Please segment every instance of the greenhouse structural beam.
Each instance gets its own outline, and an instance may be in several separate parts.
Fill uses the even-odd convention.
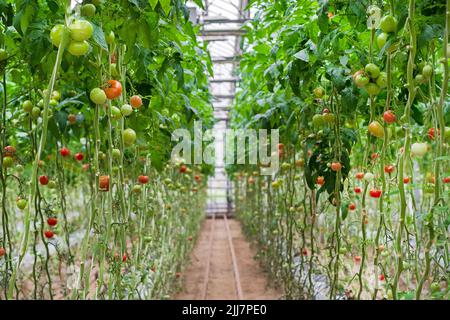
[[[210,30],[203,30],[201,33],[201,35],[206,37],[211,36],[240,36],[245,34],[246,32],[245,30],[239,29],[212,29]],[[207,40],[209,39],[205,39],[203,40]]]
[[[225,78],[221,79],[212,79],[211,78],[210,83],[220,83],[229,82],[234,83],[239,81],[242,79],[236,78]]]

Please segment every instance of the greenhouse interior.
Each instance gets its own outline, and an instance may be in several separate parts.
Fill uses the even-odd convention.
[[[450,215],[450,0],[75,0],[0,0],[0,300],[291,300],[448,300]],[[249,311],[264,314],[266,306]]]

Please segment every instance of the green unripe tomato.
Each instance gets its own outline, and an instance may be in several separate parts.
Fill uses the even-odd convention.
[[[42,108],[44,106],[44,102],[43,99],[40,99],[37,104],[37,107]]]
[[[35,119],[39,118],[39,117],[41,114],[41,109],[38,107],[33,107],[31,113],[32,118]]]
[[[432,283],[431,283],[430,287],[430,291],[433,293],[439,292],[441,289],[440,284],[438,282],[434,282]]]
[[[446,141],[449,142],[450,142],[450,127],[445,127],[444,136]]]
[[[20,199],[16,201],[17,208],[21,209],[19,210],[24,210],[26,208],[27,204],[27,200],[25,199]]]
[[[363,74],[360,74],[356,76],[354,80],[356,85],[359,87],[363,87],[367,84],[368,84],[370,80],[367,76]]]
[[[320,114],[315,114],[312,119],[312,121],[313,127],[317,128],[322,127],[325,123],[325,122],[322,115]]]
[[[388,35],[387,33],[381,32],[377,37],[377,45],[380,50],[384,47],[387,41]]]
[[[376,83],[380,89],[385,88],[387,85],[387,73],[385,72],[380,72],[380,74],[376,80]]]
[[[131,105],[127,104],[124,104],[121,108],[121,112],[123,115],[124,116],[128,116],[132,114],[133,113],[133,109]]]
[[[112,118],[116,120],[120,120],[122,118],[122,114],[120,109],[115,106],[112,106],[111,108],[111,112]]]
[[[29,113],[32,111],[33,107],[33,105],[31,101],[29,100],[27,100],[23,102],[22,107],[24,112]]]
[[[347,249],[345,247],[341,247],[339,250],[339,252],[341,255],[345,255],[347,253]]]
[[[53,99],[59,101],[61,97],[61,95],[59,91],[55,90],[54,90],[51,95],[51,99]]]
[[[112,45],[114,43],[115,39],[115,35],[113,31],[109,31],[111,32],[106,36],[106,42],[110,45]]]
[[[105,93],[102,89],[98,88],[95,88],[91,90],[90,94],[90,98],[92,102],[98,105],[102,105],[102,104],[106,103],[107,97]]]
[[[370,63],[365,66],[365,71],[368,76],[373,79],[379,78],[378,77],[380,73],[380,70],[378,66],[372,63]]]
[[[125,130],[124,130],[123,134],[123,138],[125,146],[130,147],[128,146],[132,146],[135,143],[136,139],[136,133],[133,129],[129,128]]]
[[[17,174],[18,172],[19,174],[24,172],[24,168],[21,164],[17,164],[16,167]]]
[[[92,36],[94,29],[91,23],[85,20],[75,20],[69,27],[70,32],[71,36],[72,39],[78,42],[82,42],[89,39]]]
[[[48,185],[47,185],[49,189],[55,189],[56,187],[56,182],[54,180],[50,180],[48,183]]]
[[[422,70],[422,75],[425,79],[429,79],[433,73],[433,69],[432,66],[427,64],[427,65],[424,66]]]
[[[105,160],[106,158],[106,154],[104,152],[100,151],[98,154],[99,159],[101,160]]]
[[[132,192],[135,193],[141,193],[142,189],[141,185],[134,185],[132,189]]]
[[[421,74],[417,74],[415,77],[415,81],[416,85],[419,84],[424,83],[425,79],[424,78]]]
[[[397,28],[398,23],[397,19],[393,16],[391,15],[387,15],[382,18],[380,22],[380,29],[384,32],[386,33],[395,32]]]
[[[377,95],[379,94],[381,90],[379,86],[375,83],[368,83],[365,87],[365,88],[369,95],[374,96],[372,95]]]
[[[57,106],[58,105],[58,101],[54,99],[52,99],[49,101],[49,105],[53,107]]]
[[[88,17],[92,17],[94,16],[96,12],[96,8],[94,4],[86,4],[81,7],[81,11],[80,12],[82,16]]]
[[[330,124],[334,124],[336,119],[336,116],[332,113],[324,113],[322,116],[324,121],[326,122],[324,123]]]
[[[65,28],[65,26],[61,24],[57,24],[51,29],[50,36],[51,41],[54,46],[59,47]]]
[[[84,55],[89,51],[90,47],[89,43],[86,41],[71,41],[68,48],[69,53],[75,56],[80,56]]]
[[[119,73],[117,69],[117,65],[114,63],[113,62],[110,66],[111,70],[111,76],[115,78],[118,78],[119,77]]]
[[[281,185],[281,181],[280,180],[276,180],[272,182],[272,186],[274,189],[278,189]]]
[[[115,159],[120,159],[121,155],[121,151],[118,149],[116,148],[112,150],[112,157]]]
[[[321,98],[322,98],[325,93],[324,89],[322,87],[319,87],[315,88],[313,92],[315,97],[320,99]]]
[[[4,168],[8,168],[13,167],[11,166],[15,163],[14,162],[13,158],[9,156],[5,156],[3,159],[3,166]]]
[[[7,59],[7,53],[5,49],[0,49],[0,62],[1,62]]]

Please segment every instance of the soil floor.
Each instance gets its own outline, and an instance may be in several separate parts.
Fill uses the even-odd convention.
[[[190,259],[190,264],[185,272],[182,280],[183,290],[173,298],[180,300],[238,300],[237,287],[233,270],[233,262],[224,219],[216,218],[215,220],[207,219],[203,222],[202,229]],[[255,259],[255,253],[243,235],[239,221],[228,219],[229,227],[236,258],[236,262],[241,286],[242,298],[246,300],[266,300],[282,298],[282,291],[268,286],[267,276]],[[207,270],[207,262],[209,253],[212,224],[214,224],[214,231],[212,240],[208,282],[205,291],[205,274]]]

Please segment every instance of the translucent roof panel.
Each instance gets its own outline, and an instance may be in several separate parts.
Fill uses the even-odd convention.
[[[190,20],[201,26],[199,40],[206,43],[213,63],[214,76],[210,79],[210,91],[213,97],[214,115],[217,121],[213,129],[215,140],[215,175],[208,180],[208,197],[207,212],[215,214],[222,213],[221,210],[230,208],[229,197],[231,191],[231,184],[228,180],[224,170],[224,144],[223,137],[228,125],[229,108],[233,103],[237,81],[236,70],[241,53],[240,44],[243,33],[242,26],[251,16],[249,12],[245,11],[249,0],[203,0],[204,8],[200,8],[191,1],[187,1],[191,15]]]

